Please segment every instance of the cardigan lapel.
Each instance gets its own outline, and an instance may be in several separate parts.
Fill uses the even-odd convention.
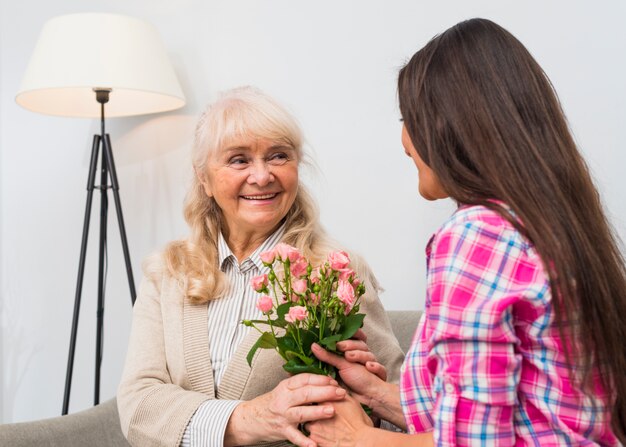
[[[233,355],[225,371],[218,388],[216,397],[219,399],[240,400],[251,373],[251,368],[248,364],[246,359],[249,351],[259,337],[259,333],[255,330],[250,330]]]
[[[215,394],[213,372],[210,357],[208,334],[207,328],[208,324],[208,314],[207,303],[201,304],[194,304],[184,297],[183,312],[183,342],[184,356],[190,383],[193,389],[214,398]]]

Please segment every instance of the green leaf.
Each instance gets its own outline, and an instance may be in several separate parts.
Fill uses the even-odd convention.
[[[322,335],[322,339],[323,338],[333,335],[333,334],[328,325],[324,328],[324,331]]]
[[[289,351],[294,351],[298,349],[297,341],[290,334],[276,339],[278,348],[281,354],[281,356],[285,357],[285,353]]]
[[[282,319],[284,318],[279,318],[271,321],[272,325],[272,326],[276,327],[285,328],[287,324],[286,320]]]
[[[256,352],[259,348],[264,349],[269,349],[277,347],[277,342],[273,334],[269,332],[264,332],[258,339],[255,343],[251,348],[247,356],[247,361],[249,366],[251,366],[252,360]]]
[[[297,352],[293,351],[288,351],[285,353],[286,357],[289,361],[294,360],[297,358],[301,360],[305,365],[311,365],[313,364],[315,360],[311,358],[305,356]]]
[[[264,332],[257,341],[258,344],[259,342],[259,347],[263,349],[267,349],[276,348],[277,346],[277,342],[275,336],[270,332]]]
[[[342,340],[346,340],[350,338],[355,334],[357,330],[363,326],[363,321],[365,317],[365,314],[353,314],[355,315],[350,315],[346,318],[342,333]]]
[[[297,362],[293,360],[289,360],[284,366],[283,364],[283,369],[291,374],[310,373],[322,375],[330,375],[330,371],[326,371],[320,368],[313,365],[304,365],[296,363]]]
[[[337,334],[330,336],[326,337],[319,341],[319,344],[324,347],[325,347],[334,352],[336,352],[336,343],[339,341],[343,340],[342,335],[343,334]]]
[[[288,313],[290,308],[294,305],[292,302],[287,302],[282,304],[277,307],[277,311],[278,319],[280,319],[284,320],[284,316]]]
[[[301,337],[302,351],[306,354],[311,354],[311,347],[312,343],[318,341],[319,337],[317,332],[318,328],[314,327],[307,330],[301,330],[300,335],[301,333]]]

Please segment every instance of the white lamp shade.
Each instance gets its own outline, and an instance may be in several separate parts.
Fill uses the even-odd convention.
[[[75,117],[100,117],[100,105],[96,100],[94,88],[111,88],[110,98],[105,107],[106,117],[138,115],[173,110],[184,106],[185,98],[157,30],[152,25],[137,19],[116,14],[85,13],[61,16],[52,19],[45,23],[15,101],[26,109],[44,114]]]

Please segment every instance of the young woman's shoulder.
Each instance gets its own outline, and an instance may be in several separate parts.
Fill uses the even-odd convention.
[[[455,240],[480,241],[484,244],[510,244],[521,250],[525,251],[532,247],[529,243],[510,221],[497,211],[482,205],[465,205],[459,207],[439,229],[433,238],[433,242],[451,239]],[[511,217],[515,218],[512,212]],[[506,205],[502,205],[507,209]]]
[[[463,205],[458,208],[448,221],[452,225],[456,224],[473,223],[471,222],[483,223],[495,227],[502,227],[502,229],[514,229],[513,225],[501,214],[495,210],[482,205]],[[501,206],[514,216],[509,207],[502,203]]]
[[[476,318],[485,318],[481,310],[487,301],[496,307],[501,305],[505,308],[517,300],[532,297],[540,298],[532,305],[542,307],[550,298],[549,285],[542,260],[536,251],[510,221],[495,210],[482,206],[468,206],[459,208],[438,231],[427,249],[427,266],[430,277],[429,286],[431,288],[432,306],[446,306],[453,305],[460,309],[464,309],[464,316],[469,315],[467,309],[475,309],[478,313]],[[437,293],[444,289],[453,289],[454,293]],[[494,310],[490,316],[500,315],[499,311]]]

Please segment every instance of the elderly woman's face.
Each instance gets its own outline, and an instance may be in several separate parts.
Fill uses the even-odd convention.
[[[243,137],[232,142],[209,156],[207,167],[207,176],[204,186],[206,193],[214,198],[222,211],[226,222],[227,230],[230,235],[261,234],[269,235],[275,229],[294,203],[298,187],[298,162],[296,150],[290,146],[263,138]]]

